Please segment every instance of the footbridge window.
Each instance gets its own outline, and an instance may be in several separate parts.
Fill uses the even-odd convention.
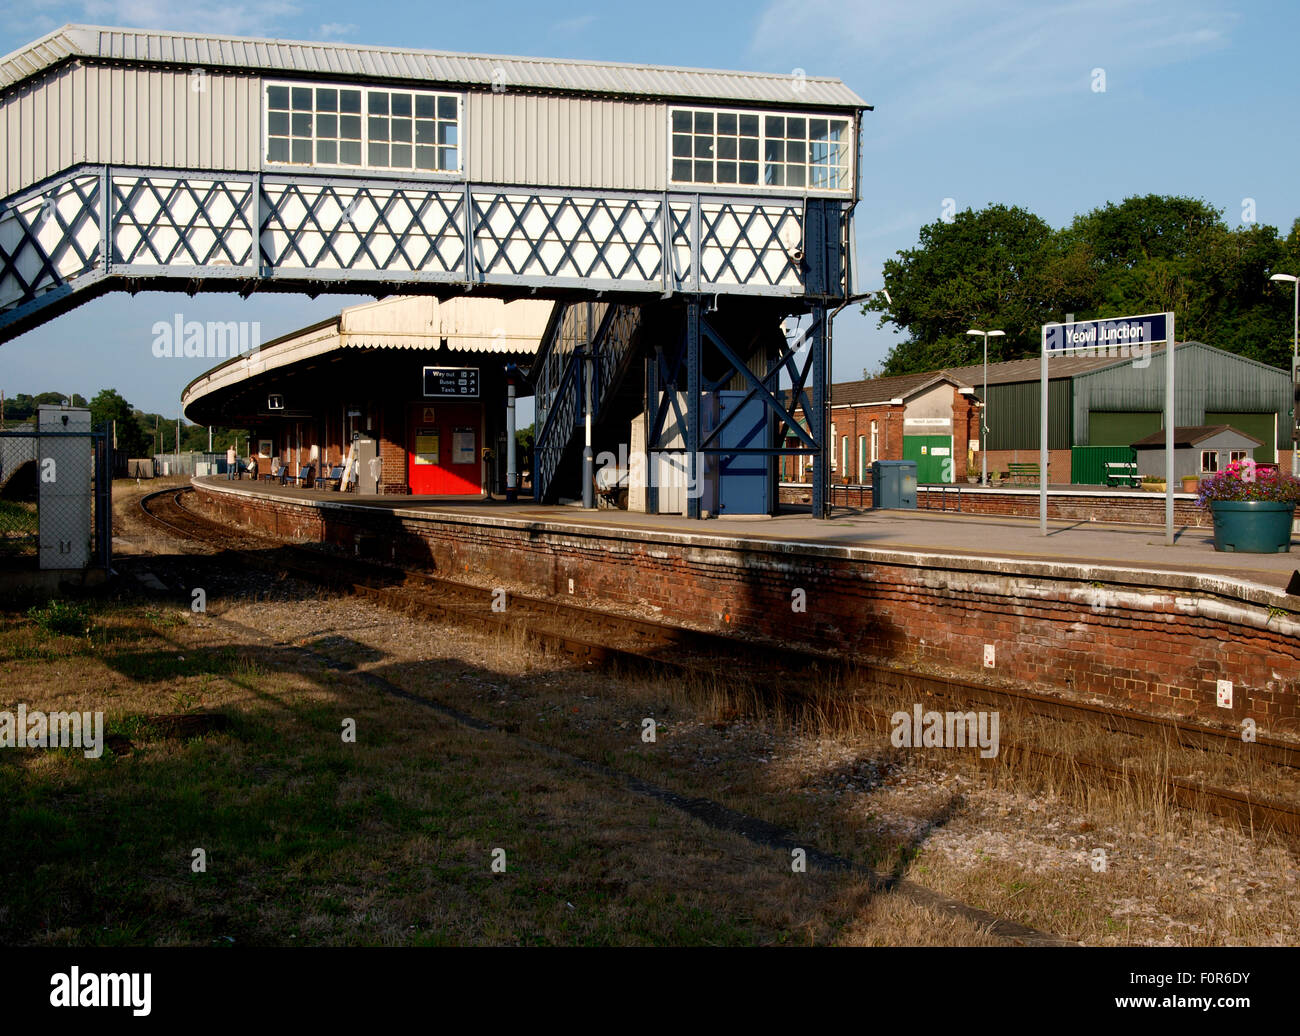
[[[851,128],[849,120],[811,115],[777,115],[728,110],[675,108],[671,112],[671,179],[683,183],[846,191],[852,187],[850,146]]]
[[[341,87],[295,83],[268,83],[265,88],[266,112],[266,163],[313,167],[347,167],[389,170],[456,173],[461,169],[460,129],[460,99],[456,94],[361,87]]]

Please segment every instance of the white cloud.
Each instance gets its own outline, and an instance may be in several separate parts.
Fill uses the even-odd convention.
[[[587,14],[560,20],[553,24],[550,31],[554,34],[576,34],[595,22],[597,17],[593,14]]]
[[[286,20],[299,13],[301,7],[293,0],[259,0],[255,2],[211,3],[182,5],[170,0],[82,0],[64,6],[69,15],[64,19],[105,25],[233,35],[274,36]]]
[[[349,38],[357,32],[358,28],[357,24],[331,22],[320,25],[316,30],[316,36],[321,39],[328,40],[341,40]]]
[[[842,75],[870,102],[882,102],[901,121],[948,119],[975,110],[1089,91],[1091,69],[1106,68],[1109,90],[1117,88],[1116,76],[1190,59],[1226,44],[1235,16],[1193,0],[1171,6],[1158,0],[1077,0],[1057,5],[1027,0],[983,0],[978,5],[958,0],[878,0],[871,3],[845,3],[841,0],[773,0],[758,18],[750,52],[769,63],[812,25],[832,28],[815,71]],[[861,71],[856,76],[844,72],[856,64]]]

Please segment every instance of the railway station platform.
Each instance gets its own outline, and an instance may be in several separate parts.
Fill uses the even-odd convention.
[[[792,510],[775,517],[739,517],[692,521],[679,516],[406,496],[360,496],[214,478],[194,480],[198,511],[288,540],[321,542],[517,592],[578,597],[597,607],[623,608],[680,625],[721,629],[994,683],[1005,682],[1226,726],[1251,718],[1263,732],[1300,735],[1300,596],[1286,593],[1300,554],[1242,555],[1215,552],[1209,529],[1181,527],[1173,546],[1164,545],[1164,528],[1082,521],[1049,521],[1049,536],[1041,537],[1035,519],[837,508],[828,521]],[[1222,706],[1223,680],[1233,684],[1232,706]]]

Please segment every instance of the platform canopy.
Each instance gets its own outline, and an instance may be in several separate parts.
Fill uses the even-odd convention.
[[[500,355],[503,363],[536,353],[555,303],[532,300],[505,301],[490,298],[439,300],[430,296],[398,297],[346,308],[336,316],[288,334],[228,360],[192,381],[182,392],[182,405],[187,417],[202,423],[217,423],[220,400],[271,373],[286,373],[291,368],[304,368],[343,349],[447,349],[455,351]]]

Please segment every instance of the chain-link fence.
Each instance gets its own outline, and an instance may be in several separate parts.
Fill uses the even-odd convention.
[[[80,569],[109,566],[111,550],[111,442],[108,432],[90,430],[89,411],[57,407],[41,407],[36,424],[0,431],[0,563],[37,566],[42,569]]]
[[[198,476],[226,474],[226,454],[214,452],[156,453],[153,458],[153,477]]]

